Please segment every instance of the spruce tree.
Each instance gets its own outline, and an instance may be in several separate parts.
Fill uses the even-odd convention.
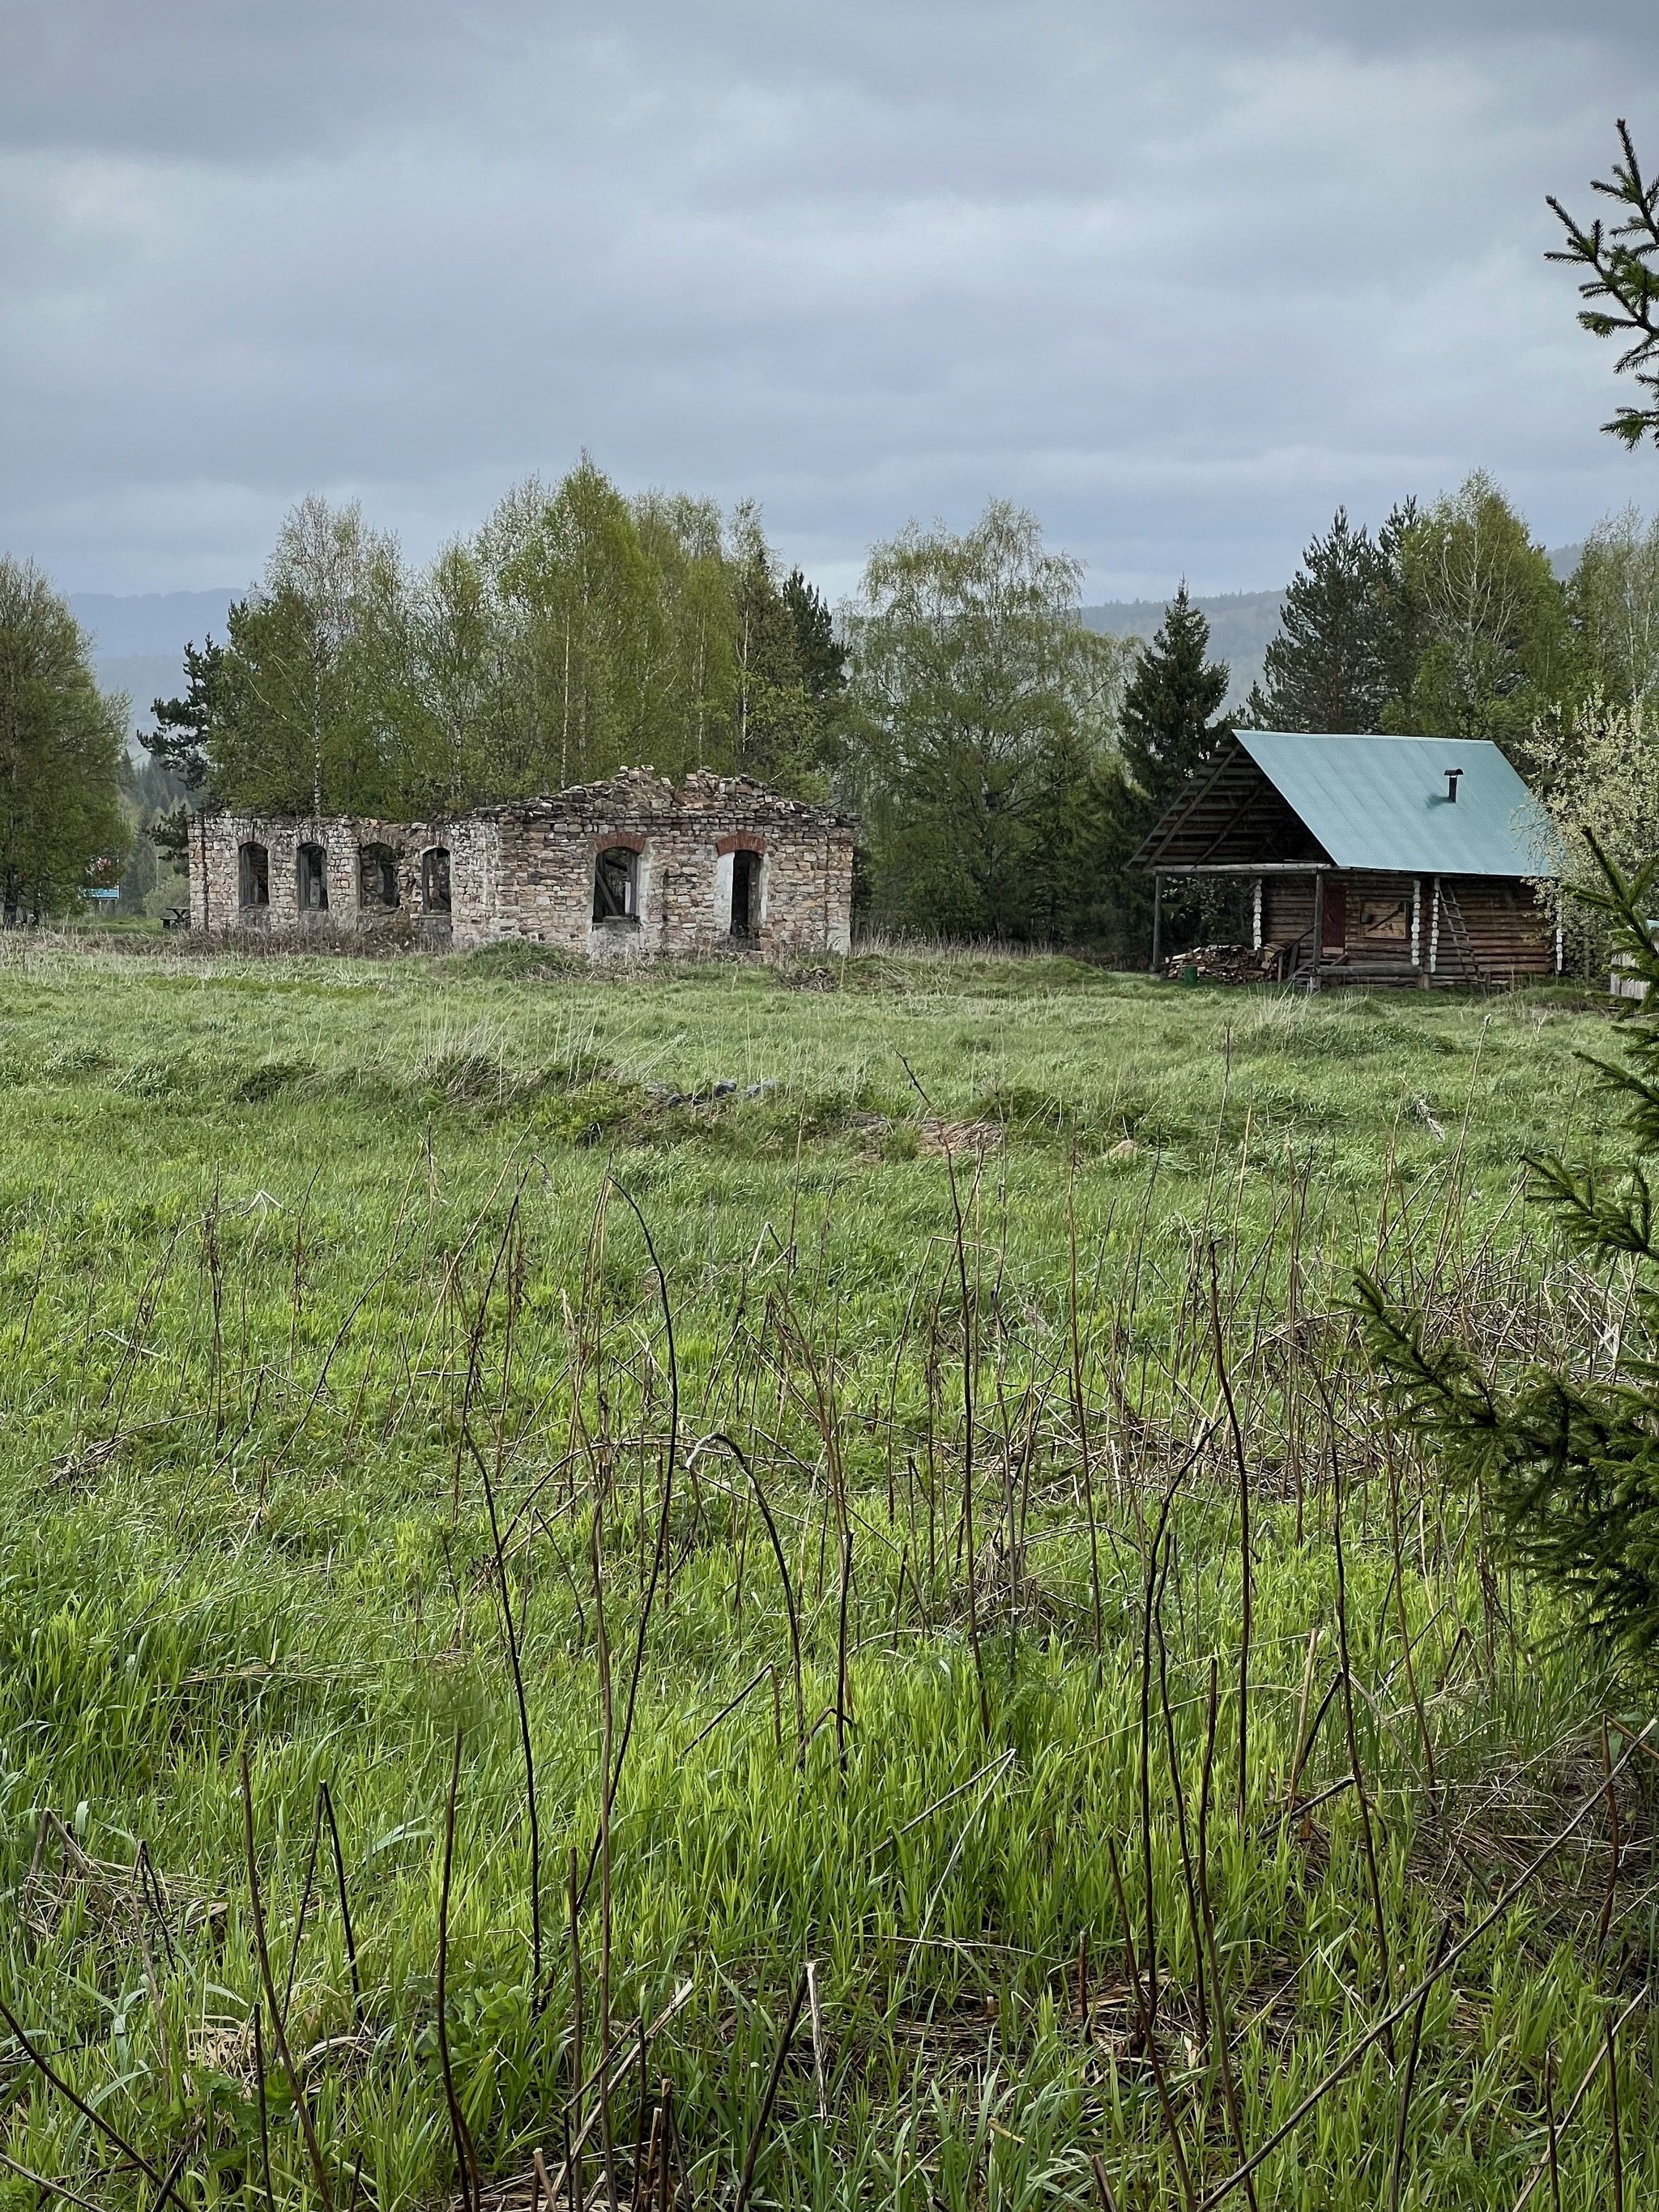
[[[1646,1000],[1631,1005],[1622,1064],[1589,1058],[1605,1094],[1620,1105],[1628,1146],[1623,1167],[1571,1166],[1557,1155],[1528,1156],[1529,1199],[1553,1211],[1565,1241],[1594,1279],[1627,1271],[1632,1279],[1618,1372],[1599,1376],[1575,1358],[1480,1358],[1467,1345],[1437,1337],[1426,1314],[1400,1310],[1376,1281],[1362,1279],[1358,1289],[1364,1332],[1397,1420],[1422,1436],[1451,1475],[1476,1496],[1504,1536],[1510,1558],[1563,1592],[1588,1630],[1604,1641],[1638,1652],[1659,1646],[1659,1222],[1655,1205],[1659,1157],[1659,959],[1646,919],[1659,892],[1659,858],[1626,878],[1590,839],[1604,880],[1584,896],[1607,920],[1632,977],[1648,987]]]
[[[1364,526],[1355,529],[1340,507],[1328,532],[1308,544],[1300,570],[1285,592],[1278,635],[1267,647],[1264,665],[1265,686],[1253,689],[1246,712],[1254,726],[1290,732],[1353,733],[1376,731],[1389,693],[1382,653],[1384,568],[1376,547]]]
[[[1184,579],[1150,645],[1140,647],[1123,700],[1120,751],[1129,783],[1139,799],[1140,841],[1191,773],[1208,758],[1230,726],[1214,719],[1226,695],[1230,672],[1226,664],[1208,661],[1210,629],[1204,614],[1192,605]]]
[[[1151,643],[1139,647],[1123,700],[1118,758],[1103,780],[1099,805],[1109,826],[1103,842],[1107,872],[1101,920],[1121,958],[1139,962],[1151,939],[1152,889],[1150,879],[1130,865],[1135,852],[1193,772],[1205,764],[1232,726],[1218,716],[1231,680],[1227,664],[1208,660],[1210,629],[1202,611],[1192,605],[1184,579]],[[1177,930],[1189,932],[1198,925],[1196,901],[1184,903],[1170,917]]]
[[[806,689],[814,700],[822,703],[837,699],[848,684],[846,648],[836,637],[833,616],[829,605],[798,566],[790,572],[781,588],[781,596],[793,627],[797,651]]]

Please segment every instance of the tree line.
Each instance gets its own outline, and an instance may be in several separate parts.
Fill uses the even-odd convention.
[[[1082,566],[1049,546],[1035,516],[997,501],[965,532],[913,525],[870,551],[858,591],[838,611],[769,544],[757,511],[655,493],[629,499],[586,457],[559,483],[519,486],[477,532],[417,568],[355,507],[307,498],[287,518],[259,583],[231,608],[225,636],[190,646],[182,695],[155,703],[148,770],[123,766],[123,703],[100,699],[85,640],[38,571],[9,560],[0,569],[0,890],[11,922],[75,902],[89,863],[120,854],[140,819],[161,847],[183,849],[179,796],[238,811],[420,818],[597,781],[624,765],[743,774],[859,817],[859,902],[868,924],[922,934],[1079,945],[1132,965],[1144,957],[1149,894],[1133,855],[1175,793],[1235,726],[1491,738],[1577,836],[1586,823],[1617,857],[1659,846],[1659,525],[1630,509],[1597,526],[1565,580],[1499,487],[1481,473],[1431,502],[1401,501],[1373,534],[1340,511],[1304,552],[1258,684],[1230,712],[1230,675],[1183,584],[1148,644],[1095,633],[1081,618]],[[1227,890],[1210,890],[1173,924],[1225,930]]]
[[[1081,565],[1048,547],[1034,516],[998,501],[964,533],[913,525],[871,551],[859,592],[837,619],[799,568],[784,572],[751,504],[725,519],[710,501],[653,493],[629,500],[586,456],[555,487],[533,479],[510,493],[480,530],[416,570],[357,508],[307,498],[285,521],[261,581],[230,610],[225,638],[187,648],[185,692],[155,705],[148,774],[134,775],[118,734],[128,705],[98,694],[87,638],[32,563],[0,558],[0,915],[9,925],[67,908],[131,845],[135,821],[173,859],[183,851],[183,811],[161,808],[173,790],[240,810],[419,817],[550,791],[638,763],[676,777],[696,767],[741,773],[859,813],[857,898],[867,919],[927,933],[1089,944],[1119,959],[1139,957],[1148,897],[1133,856],[1172,796],[1235,726],[1492,738],[1554,813],[1571,875],[1659,850],[1659,523],[1630,509],[1598,525],[1565,580],[1497,483],[1477,471],[1454,495],[1397,503],[1374,536],[1341,510],[1305,550],[1257,685],[1230,719],[1230,677],[1183,583],[1147,646],[1092,634],[1080,617]],[[1581,325],[1623,348],[1617,364],[1644,396],[1603,427],[1632,449],[1659,435],[1659,195],[1620,123],[1621,162],[1595,186],[1618,216],[1583,224],[1552,199],[1583,301]]]
[[[156,704],[150,749],[210,800],[244,811],[317,815],[353,812],[413,819],[556,791],[639,763],[677,779],[696,767],[750,775],[795,792],[828,796],[836,754],[835,702],[844,680],[830,609],[797,568],[784,574],[750,505],[725,520],[711,501],[651,494],[630,501],[586,457],[556,486],[529,481],[509,494],[472,538],[449,544],[424,568],[410,568],[393,538],[368,527],[359,507],[305,499],[284,522],[260,584],[230,608],[226,638],[188,649],[186,694]]]

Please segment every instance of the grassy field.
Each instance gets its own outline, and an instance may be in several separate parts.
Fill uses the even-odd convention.
[[[702,2204],[1498,2206],[1655,2202],[1653,1796],[1642,1685],[1608,1676],[1381,1416],[1345,1305],[1358,1266],[1506,1360],[1564,1346],[1585,1364],[1618,1358],[1622,1285],[1577,1273],[1516,1194],[1527,1147],[1595,1146],[1598,1108],[1577,1054],[1609,1045],[1605,1012],[1571,995],[1296,997],[1156,986],[1062,960],[872,957],[788,973],[739,965],[594,979],[506,951],[445,962],[222,959],[19,939],[0,948],[0,1789],[6,2195],[113,2205]]]

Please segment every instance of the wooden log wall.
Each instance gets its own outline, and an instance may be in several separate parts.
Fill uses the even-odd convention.
[[[1434,955],[1432,981],[1504,987],[1555,972],[1553,924],[1523,881],[1482,878],[1444,878],[1439,930],[1434,931],[1434,877],[1421,878],[1420,961],[1425,968]],[[1343,981],[1345,969],[1354,981],[1416,981],[1419,963],[1411,940],[1415,878],[1401,874],[1331,871],[1326,874],[1324,940],[1327,962],[1341,956],[1327,972],[1331,981]],[[1261,878],[1261,942],[1285,945],[1310,936],[1315,913],[1313,877],[1292,875]],[[1450,907],[1453,900],[1464,927],[1458,928]]]

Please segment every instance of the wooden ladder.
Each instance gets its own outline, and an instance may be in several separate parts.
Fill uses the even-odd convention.
[[[1478,961],[1464,915],[1451,885],[1443,879],[1439,888],[1441,928],[1455,946],[1464,973],[1483,987],[1486,980]]]

